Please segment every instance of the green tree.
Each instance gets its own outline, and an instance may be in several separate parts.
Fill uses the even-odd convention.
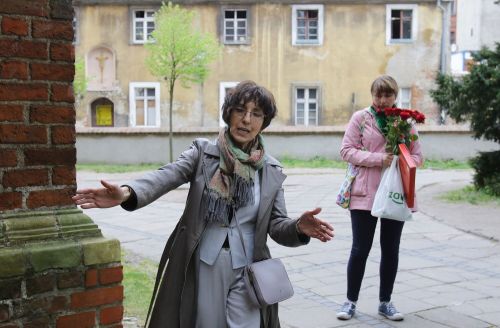
[[[85,75],[85,62],[83,58],[81,57],[76,57],[75,60],[75,74],[73,82],[73,87],[76,100],[79,101],[85,94],[87,90],[87,85],[88,81]]]
[[[219,52],[219,47],[216,39],[211,35],[203,33],[193,27],[194,13],[170,2],[167,4],[163,3],[160,9],[155,16],[155,30],[152,34],[152,41],[145,45],[148,52],[146,64],[152,74],[167,82],[169,94],[169,134],[170,162],[173,162],[173,151],[172,114],[175,84],[178,79],[183,87],[188,87],[192,83],[202,83],[205,79],[209,72],[208,64],[216,58]]]
[[[431,95],[436,102],[447,111],[450,117],[459,122],[470,121],[472,131],[476,139],[482,138],[500,143],[500,43],[496,43],[494,49],[482,48],[479,52],[472,54],[474,61],[470,73],[460,78],[454,78],[449,75],[438,74],[436,81],[438,88],[431,91]],[[496,168],[500,159],[500,151],[482,153],[471,162],[475,170],[474,182],[477,188],[485,187],[495,194],[500,196],[500,173]]]

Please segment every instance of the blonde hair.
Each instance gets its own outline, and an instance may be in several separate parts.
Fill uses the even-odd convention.
[[[398,84],[394,78],[388,75],[382,75],[378,77],[372,82],[371,89],[371,94],[374,95],[379,95],[383,93],[394,94],[396,98],[397,97],[399,90]]]

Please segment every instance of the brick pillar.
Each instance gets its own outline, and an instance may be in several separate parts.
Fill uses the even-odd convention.
[[[76,188],[75,110],[72,89],[74,66],[73,31],[72,27],[73,9],[70,0],[0,0],[0,328],[57,327],[121,327],[123,291],[119,241],[112,239],[106,239],[91,219],[74,206],[71,198]]]

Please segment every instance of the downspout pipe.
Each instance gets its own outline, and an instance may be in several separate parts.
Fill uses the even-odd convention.
[[[448,71],[448,57],[450,26],[450,12],[449,1],[446,5],[447,7],[443,6],[442,0],[437,0],[436,6],[441,10],[442,16],[442,31],[440,47],[440,61],[439,68],[441,74],[446,74]],[[440,125],[445,124],[447,114],[447,110],[444,108],[440,108],[440,116],[438,121]]]

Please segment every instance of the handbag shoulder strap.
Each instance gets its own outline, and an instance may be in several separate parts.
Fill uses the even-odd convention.
[[[237,219],[236,212],[236,211],[233,207],[232,213],[233,211],[233,215],[232,219],[235,220],[242,245],[244,254],[246,259],[247,259],[247,265],[249,265],[252,263],[248,257],[247,254],[245,244],[243,240],[242,233],[239,223],[239,220]]]

